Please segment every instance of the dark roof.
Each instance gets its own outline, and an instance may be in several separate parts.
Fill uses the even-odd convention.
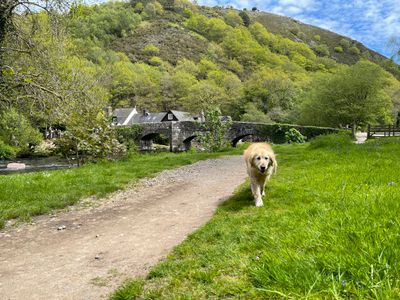
[[[123,124],[123,123],[127,118],[130,114],[135,108],[116,108],[113,112],[113,117],[117,117],[117,123],[119,124]]]
[[[168,112],[152,113],[146,112],[140,113],[136,111],[136,108],[116,108],[113,113],[113,118],[117,117],[116,123],[120,125],[124,124],[124,123],[131,114],[131,118],[126,125],[129,125],[141,123],[153,123],[157,122],[168,121],[167,116],[171,112],[174,116],[174,121],[195,121],[194,117],[188,112],[173,110],[169,110]]]
[[[147,113],[147,115],[140,114],[136,114],[134,115],[129,123],[129,124],[138,123],[150,123],[161,122],[166,113],[164,112],[162,113]]]
[[[193,121],[194,119],[195,118],[191,115],[192,114],[188,112],[173,110],[168,111],[172,113],[173,113],[178,120],[179,121]]]

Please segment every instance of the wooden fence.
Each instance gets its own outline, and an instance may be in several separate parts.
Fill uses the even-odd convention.
[[[400,137],[400,127],[392,125],[388,125],[382,126],[383,125],[375,126],[368,125],[368,134],[367,138],[376,137]]]

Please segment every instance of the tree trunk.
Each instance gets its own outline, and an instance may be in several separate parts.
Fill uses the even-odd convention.
[[[357,140],[356,135],[357,125],[358,124],[354,123],[352,125],[352,138],[355,142]]]

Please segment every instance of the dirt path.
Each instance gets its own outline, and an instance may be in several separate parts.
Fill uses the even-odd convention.
[[[143,180],[138,187],[115,193],[95,207],[85,208],[74,208],[69,211],[39,218],[34,225],[24,225],[0,232],[0,299],[86,299],[105,299],[125,278],[146,274],[150,266],[154,265],[189,234],[206,222],[212,215],[219,203],[231,195],[236,187],[243,182],[246,176],[242,157],[235,156],[200,162],[174,170],[162,172],[155,178]]]

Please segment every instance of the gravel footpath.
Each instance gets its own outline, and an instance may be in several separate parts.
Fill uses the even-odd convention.
[[[34,224],[27,224],[0,231],[0,299],[86,299],[106,299],[112,291],[127,278],[146,274],[151,266],[167,255],[172,248],[181,242],[191,233],[209,220],[220,202],[231,196],[236,187],[242,183],[246,177],[244,162],[240,156],[232,156],[203,161],[173,170],[161,172],[156,177],[142,180],[133,187],[117,192],[102,200],[87,199],[66,211],[36,218]]]

